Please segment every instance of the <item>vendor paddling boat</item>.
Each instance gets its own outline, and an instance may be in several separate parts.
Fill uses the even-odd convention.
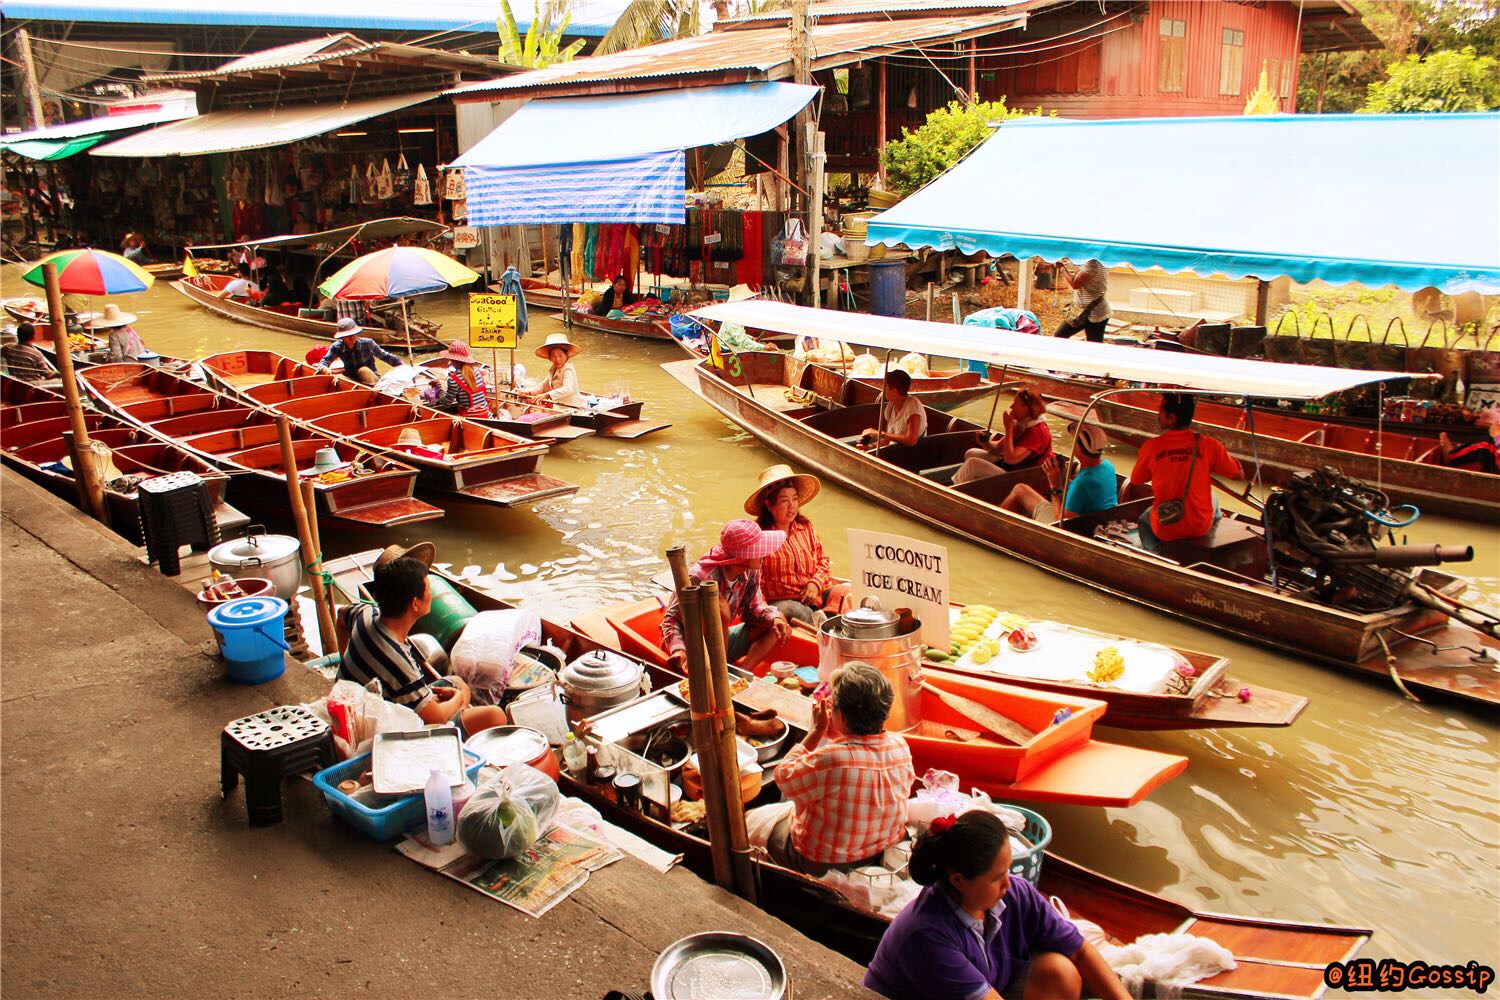
[[[1326,992],[1321,973],[1329,963],[1351,960],[1371,937],[1369,929],[1203,913],[1104,876],[1047,852],[1035,882],[1042,894],[1059,897],[1073,917],[1095,921],[1114,944],[1126,944],[1150,933],[1187,933],[1215,940],[1236,955],[1236,968],[1186,986],[1181,996],[1233,1000],[1285,997],[1315,1000]],[[817,940],[860,963],[869,963],[891,916],[851,901],[824,882],[781,867],[758,855],[753,858],[763,908]],[[674,854],[682,855],[687,866],[705,880],[712,878],[713,864],[704,823],[673,822],[633,809],[564,773],[558,780],[565,793],[585,799],[613,823]],[[351,601],[370,579],[379,550],[328,561],[324,566]],[[570,663],[600,647],[589,637],[543,616],[543,638]],[[651,711],[671,695],[681,678],[648,664],[647,669],[657,691],[604,714],[602,719]],[[462,580],[434,570],[434,587],[449,587],[476,611],[500,610],[512,605]],[[810,699],[755,682],[746,691],[778,699],[783,707],[807,702],[807,717],[787,715],[795,733],[810,721]],[[685,715],[686,703],[675,699],[668,708]],[[736,701],[748,708],[760,704],[741,695]]]
[[[1097,514],[1046,524],[1001,509],[1000,503],[1019,482],[1046,492],[1042,469],[1026,468],[954,487],[952,475],[982,428],[973,422],[930,411],[927,436],[914,447],[890,444],[872,453],[856,447],[861,433],[881,420],[875,404],[833,409],[787,399],[785,360],[775,353],[741,354],[738,376],[692,361],[663,366],[695,394],[774,450],[862,495],[966,538],[1107,592],[1315,660],[1360,672],[1390,677],[1408,694],[1433,694],[1487,706],[1500,700],[1497,625],[1491,614],[1461,604],[1467,581],[1425,566],[1445,560],[1472,558],[1472,549],[1365,544],[1339,552],[1309,550],[1283,535],[1269,548],[1260,519],[1229,512],[1205,541],[1168,543],[1163,554],[1149,553],[1129,541],[1133,524],[1152,502],[1146,497]],[[773,303],[741,302],[710,307],[699,314],[756,328],[788,329],[898,350],[917,342],[936,353],[977,357],[1014,355],[1012,363],[1186,386],[1190,390],[1314,398],[1392,374],[1194,357],[1030,336],[870,316],[853,317]],[[1369,589],[1335,583],[1355,580],[1357,564],[1367,567]]]
[[[101,478],[111,528],[134,544],[142,544],[138,486],[141,480],[181,472],[192,472],[206,484],[216,522],[222,526],[245,523],[246,517],[224,501],[230,478],[201,457],[110,414],[88,411],[84,421],[102,465]],[[62,396],[0,374],[0,459],[55,495],[71,503],[78,503],[78,490],[64,433],[73,429]]]
[[[548,448],[545,444],[508,434],[462,417],[399,400],[337,375],[316,373],[311,367],[268,351],[237,351],[209,356],[201,361],[208,384],[247,403],[285,414],[300,424],[420,470],[418,487],[466,500],[509,507],[576,492],[577,486],[539,472]]]
[[[261,511],[286,512],[288,500],[287,477],[273,415],[171,373],[139,364],[108,364],[80,373],[80,381],[100,408],[204,458],[232,475],[231,490],[238,502]],[[441,517],[443,511],[412,496],[418,472],[414,467],[305,427],[294,427],[293,445],[299,477],[312,479],[321,523],[346,528],[388,527]]]

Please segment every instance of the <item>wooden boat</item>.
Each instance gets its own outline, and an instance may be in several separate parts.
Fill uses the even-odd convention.
[[[1079,684],[930,663],[924,664],[924,671],[1000,681],[1005,684],[1102,701],[1108,707],[1099,725],[1130,730],[1165,730],[1238,727],[1283,727],[1292,724],[1307,705],[1307,698],[1254,685],[1252,700],[1242,703],[1235,694],[1248,682],[1228,676],[1229,660],[1209,653],[1172,649],[1196,671],[1191,687],[1183,693],[1140,693],[1103,686]],[[666,654],[659,644],[662,603],[654,597],[598,609],[571,619],[572,626],[602,644],[656,665],[666,666]],[[788,660],[804,666],[818,666],[818,650],[815,637],[797,628],[789,639],[776,648],[773,659]]]
[[[64,500],[78,504],[77,480],[66,464],[70,462],[69,450],[62,434],[72,428],[62,396],[7,376],[0,376],[4,389],[0,399],[0,458],[30,479]],[[179,472],[193,472],[205,482],[217,524],[224,526],[246,522],[245,516],[224,501],[230,478],[203,459],[174,444],[152,436],[140,428],[106,413],[86,412],[85,423],[92,440],[109,447],[115,468],[125,477],[149,478]],[[134,544],[142,544],[138,489],[117,480],[103,483],[110,528]]]
[[[1058,896],[1074,916],[1096,922],[1116,945],[1153,933],[1189,933],[1215,940],[1235,954],[1238,968],[1188,986],[1182,995],[1220,1000],[1257,1000],[1268,997],[1320,998],[1325,991],[1321,972],[1328,963],[1352,959],[1372,935],[1369,929],[1205,913],[1116,881],[1048,852],[1037,885],[1044,894]],[[851,902],[824,883],[757,857],[755,861],[762,907],[822,943],[865,965],[870,961],[890,918]],[[585,799],[610,821],[672,853],[682,855],[687,866],[705,880],[712,878],[710,847],[702,828],[668,824],[606,798],[564,773],[559,782],[567,794]],[[378,549],[330,561],[324,566],[348,597],[354,598],[369,580]],[[543,615],[543,636],[571,660],[599,647],[592,639]],[[512,605],[449,575],[435,571],[478,610],[496,610]],[[647,665],[658,688],[678,678]]]
[[[235,351],[210,356],[201,360],[207,383],[250,404],[286,414],[296,422],[419,470],[418,488],[471,501],[509,507],[576,492],[578,486],[540,473],[547,445],[480,425],[474,421],[396,399],[338,375],[317,373],[311,367],[269,351]],[[403,432],[414,432],[423,444],[412,448],[399,442]]]
[[[236,502],[263,512],[284,514],[288,504],[287,471],[284,467],[273,415],[169,372],[139,364],[107,364],[80,373],[80,381],[102,409],[207,459],[232,474],[231,493]],[[312,481],[321,524],[346,528],[389,527],[442,517],[442,510],[413,497],[417,468],[305,427],[296,427],[293,441],[298,476],[310,476],[318,450],[332,447],[347,467],[348,478],[319,475]]]
[[[155,279],[163,281],[172,281],[183,277],[184,270],[182,261],[168,261],[144,265],[143,269],[152,275]]]
[[[229,319],[281,332],[331,342],[337,327],[336,322],[300,317],[294,313],[275,308],[265,308],[220,297],[219,293],[235,276],[226,274],[200,274],[195,277],[172,281],[170,286],[197,304]],[[363,328],[363,334],[391,351],[405,351],[407,345],[405,332],[370,325]],[[418,352],[437,351],[447,346],[433,336],[413,330],[411,336],[411,350]]]
[[[1500,700],[1500,672],[1494,668],[1500,641],[1450,621],[1442,612],[1411,603],[1377,613],[1359,613],[1310,601],[1268,583],[1264,535],[1258,521],[1231,512],[1220,520],[1207,544],[1171,543],[1160,557],[1119,541],[1095,537],[1095,530],[1112,521],[1134,522],[1152,501],[1144,497],[1102,513],[1046,525],[1001,509],[1000,502],[1019,482],[1046,491],[1041,468],[1019,470],[955,487],[951,479],[980,426],[936,411],[929,413],[928,435],[914,448],[891,444],[871,454],[855,447],[859,434],[879,420],[874,403],[836,409],[799,405],[787,398],[783,355],[766,353],[741,354],[742,373],[736,378],[701,363],[677,362],[662,366],[709,405],[794,462],[869,498],[965,538],[1107,592],[1318,661],[1381,676],[1396,674],[1408,689],[1486,705]],[[1456,597],[1468,587],[1463,579],[1426,567],[1416,579],[1448,597]]]
[[[1400,430],[1367,429],[1330,422],[1311,414],[1296,414],[1259,409],[1248,415],[1242,407],[1202,400],[1197,407],[1194,424],[1218,440],[1248,471],[1258,466],[1261,478],[1271,485],[1283,485],[1300,473],[1325,466],[1337,467],[1343,474],[1377,484],[1394,502],[1414,504],[1425,512],[1500,524],[1500,476],[1434,464],[1439,448],[1436,438]],[[1136,446],[1160,432],[1157,416],[1161,396],[1154,391],[1112,394],[1095,404],[1091,421],[1099,423],[1111,436]],[[1037,387],[1045,396],[1085,405],[1102,386],[1055,376],[1015,373],[1018,379]]]

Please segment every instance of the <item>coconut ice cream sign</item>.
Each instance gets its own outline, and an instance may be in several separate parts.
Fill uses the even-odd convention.
[[[853,603],[857,606],[865,597],[876,596],[885,610],[909,608],[922,624],[922,641],[930,647],[947,650],[949,642],[949,565],[947,547],[901,536],[849,528],[848,539],[851,565],[850,578]]]

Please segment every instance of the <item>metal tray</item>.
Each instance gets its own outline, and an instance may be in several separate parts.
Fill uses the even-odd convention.
[[[426,785],[428,769],[419,767],[408,767],[406,779],[398,772],[404,755],[419,755],[424,759],[440,765],[451,786],[457,788],[463,784],[465,764],[460,733],[456,726],[446,726],[411,732],[380,733],[375,736],[372,753],[373,786],[378,795],[408,795],[423,791]],[[419,779],[416,770],[423,772]]]
[[[660,954],[653,966],[650,981],[652,995],[659,1000],[784,1000],[789,990],[785,966],[773,950],[759,940],[739,933],[714,931],[692,935],[677,941]]]

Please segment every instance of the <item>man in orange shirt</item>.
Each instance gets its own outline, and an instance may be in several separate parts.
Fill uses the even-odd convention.
[[[1219,512],[1210,477],[1215,473],[1234,479],[1242,478],[1241,467],[1220,442],[1191,429],[1196,406],[1195,396],[1182,393],[1165,393],[1157,416],[1164,433],[1142,444],[1121,503],[1140,497],[1147,481],[1153,486],[1153,506],[1139,518],[1141,546],[1147,550],[1160,552],[1162,542],[1199,539],[1211,533]]]

